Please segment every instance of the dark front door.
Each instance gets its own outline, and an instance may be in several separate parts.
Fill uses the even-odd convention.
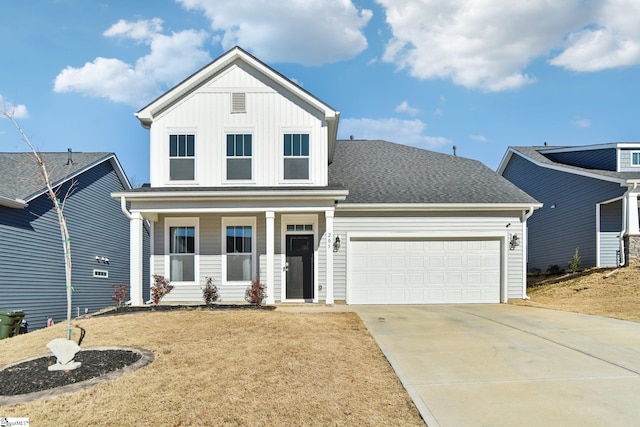
[[[286,242],[286,299],[303,299],[308,300],[313,299],[313,235],[286,235]]]

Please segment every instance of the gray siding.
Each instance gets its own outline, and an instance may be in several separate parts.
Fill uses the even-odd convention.
[[[114,304],[112,283],[129,283],[129,221],[122,213],[119,202],[111,198],[110,193],[124,189],[110,163],[104,162],[79,175],[75,180],[78,186],[65,203],[65,214],[71,239],[72,263],[72,282],[74,289],[72,296],[73,316],[86,311],[93,312]],[[0,308],[25,310],[30,329],[45,327],[48,316],[57,323],[66,319],[66,298],[64,258],[57,216],[49,199],[44,195],[34,200],[24,210],[0,208]],[[109,278],[93,278],[93,269],[107,270]],[[95,256],[110,258],[108,265],[96,262]],[[62,187],[61,194],[66,194],[68,184]]]
[[[600,265],[604,267],[614,267],[618,265],[619,261],[619,255],[620,235],[622,228],[622,201],[620,200],[607,204],[601,205],[600,212],[600,250],[601,254]]]
[[[616,171],[617,165],[616,148],[609,148],[607,149],[577,151],[573,151],[561,153],[548,153],[540,152],[546,157],[553,161],[569,165],[590,169],[595,169],[612,171]]]
[[[576,249],[579,248],[581,259],[581,267],[596,266],[596,204],[622,195],[626,191],[617,184],[540,167],[529,162],[518,155],[514,155],[503,172],[503,176],[545,205],[536,211],[528,221],[528,256],[528,270],[537,268],[545,272],[550,265],[557,265],[561,268],[566,268]]]
[[[347,233],[440,233],[445,232],[452,237],[470,236],[479,232],[496,235],[507,234],[506,224],[510,224],[509,228],[510,232],[522,236],[522,225],[519,220],[519,212],[455,213],[395,213],[373,214],[358,214],[336,211],[334,230],[336,236],[340,236],[342,244],[340,250],[334,254],[334,300],[345,300],[347,283]],[[507,298],[522,298],[523,282],[522,245],[507,253],[506,277]]]
[[[631,160],[631,153],[640,151],[639,149],[632,150],[630,149],[621,149],[619,153],[620,157],[620,161],[619,172],[640,172],[640,166],[632,166]]]

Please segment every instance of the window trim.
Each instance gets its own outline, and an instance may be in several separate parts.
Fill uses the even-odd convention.
[[[630,153],[630,166],[633,167],[640,167],[640,150],[631,150]],[[634,154],[638,155],[638,159],[639,161],[638,163],[634,163]]]
[[[224,129],[222,140],[223,140],[222,149],[223,175],[222,180],[223,184],[230,185],[246,184],[255,183],[256,167],[256,149],[254,129],[240,129],[234,128],[232,129]],[[251,135],[251,156],[235,156],[229,157],[227,154],[227,135]],[[227,161],[234,158],[239,159],[251,159],[251,179],[229,179],[228,174]]]
[[[166,176],[166,182],[169,184],[186,184],[184,183],[192,184],[197,181],[197,146],[198,136],[196,130],[192,128],[171,128],[166,130],[166,154],[165,158],[167,163]],[[183,156],[171,157],[170,140],[173,135],[194,135],[194,156]],[[171,159],[193,159],[193,179],[187,180],[175,180],[171,179]]]
[[[253,279],[259,276],[257,268],[257,245],[258,241],[257,236],[257,221],[256,217],[222,217],[221,234],[222,273],[222,285],[237,285],[246,286],[250,285]],[[226,228],[229,226],[250,226],[252,229],[251,270],[252,268],[250,281],[227,281],[227,256],[226,233]]]
[[[294,129],[283,129],[281,132],[279,142],[279,154],[281,165],[280,182],[284,184],[287,183],[291,184],[302,183],[308,183],[312,181],[312,171],[313,167],[312,163],[313,151],[312,133],[310,129],[301,129],[298,128]],[[299,135],[306,134],[309,138],[309,152],[307,156],[285,156],[284,151],[284,139],[285,135],[294,135],[299,133]],[[308,178],[304,179],[289,179],[285,178],[285,159],[304,159],[308,159]]]
[[[197,284],[199,281],[199,217],[172,217],[164,219],[164,275],[167,279],[171,277],[170,264],[170,227],[194,227],[195,231],[194,235],[194,281],[180,281],[170,282],[173,284]]]

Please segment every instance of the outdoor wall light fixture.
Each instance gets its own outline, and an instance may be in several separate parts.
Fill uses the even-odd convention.
[[[513,250],[520,245],[520,238],[516,235],[518,234],[513,234],[515,235],[512,235],[510,240],[509,245],[510,250]]]
[[[341,237],[337,236],[334,241],[333,246],[333,252],[338,252],[339,248],[340,250],[341,243],[340,238]]]
[[[105,264],[109,264],[109,259],[105,257],[95,256],[95,258],[96,262]]]

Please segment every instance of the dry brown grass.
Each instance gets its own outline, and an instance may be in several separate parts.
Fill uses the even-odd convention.
[[[155,360],[150,365],[113,381],[100,384],[76,393],[14,406],[0,406],[0,415],[4,417],[28,417],[33,425],[43,426],[114,425],[158,426],[271,425],[424,425],[415,407],[390,366],[356,314],[352,313],[287,313],[275,311],[196,311],[146,313],[88,318],[77,322],[88,331],[82,347],[123,345],[142,347],[154,352]],[[64,336],[64,324],[0,341],[0,366],[47,353],[44,345],[51,339]]]
[[[591,269],[575,275],[548,278],[540,277],[534,277],[529,280],[527,294],[531,299],[527,301],[519,300],[510,300],[514,304],[548,308],[609,317],[640,322],[640,265],[636,264],[628,267],[617,269]]]

